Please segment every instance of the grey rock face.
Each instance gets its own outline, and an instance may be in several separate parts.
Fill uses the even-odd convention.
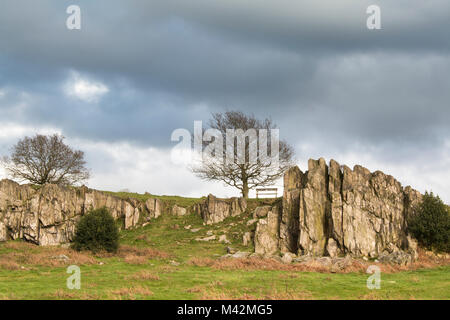
[[[252,238],[252,234],[249,232],[245,232],[243,236],[243,245],[246,246],[250,245]],[[1,233],[0,235],[1,237]]]
[[[260,219],[257,224],[254,239],[255,249],[255,253],[262,255],[270,256],[274,254],[278,251],[279,234],[280,222],[279,224],[281,211],[279,206],[274,206],[268,213],[266,219]]]
[[[220,222],[224,220],[228,217],[236,216],[241,214],[247,209],[247,204],[244,198],[233,198],[225,200],[219,199],[210,194],[204,202],[197,204],[194,210],[198,212],[201,216],[206,224],[208,225]]]
[[[300,199],[299,195],[305,179],[304,173],[297,167],[289,168],[284,175],[284,191],[282,205],[282,214],[280,224],[280,239],[279,244],[281,252],[297,252],[298,248],[299,226],[299,211]]]
[[[367,169],[357,165],[353,170],[332,160],[328,166],[322,157],[321,159],[308,161],[308,171],[303,173],[296,167],[287,171],[284,177],[284,192],[281,211],[278,219],[260,219],[255,236],[255,252],[265,254],[278,251],[289,252],[300,255],[317,256],[329,255],[333,258],[347,254],[358,257],[376,257],[401,252],[413,259],[417,258],[417,244],[406,233],[407,217],[413,214],[422,197],[420,193],[410,187],[403,188],[399,182],[392,177],[379,171],[372,173]],[[397,258],[390,260],[401,261]]]
[[[179,216],[183,216],[187,214],[187,209],[183,207],[177,206],[179,205],[174,205],[171,210],[173,215]]]
[[[162,214],[163,203],[157,199],[150,199],[144,204],[135,199],[124,200],[111,195],[84,187],[78,188],[66,188],[55,185],[47,184],[36,190],[27,185],[20,185],[10,180],[0,180],[0,241],[18,238],[41,245],[55,245],[70,242],[74,235],[76,226],[81,216],[90,210],[106,207],[115,219],[119,219],[123,221],[125,229],[133,228],[141,224],[141,217],[146,216],[147,220],[157,217]]]

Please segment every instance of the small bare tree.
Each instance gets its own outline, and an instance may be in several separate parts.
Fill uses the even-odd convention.
[[[89,171],[85,167],[84,152],[72,149],[63,142],[64,138],[57,134],[46,136],[37,134],[33,137],[26,137],[22,139],[12,148],[12,152],[10,157],[5,157],[1,160],[7,172],[13,179],[17,179],[21,181],[27,181],[34,184],[41,185],[49,183],[61,185],[73,185],[89,178]]]
[[[269,119],[259,120],[253,115],[247,115],[238,111],[230,111],[223,113],[213,113],[212,118],[209,122],[209,128],[216,132],[216,136],[210,138],[217,147],[221,143],[223,147],[214,148],[213,156],[203,153],[201,161],[193,165],[191,169],[195,175],[204,180],[211,181],[221,181],[240,190],[243,197],[247,199],[251,189],[263,186],[269,186],[279,179],[288,168],[293,165],[293,148],[286,142],[282,140],[278,141],[278,150],[271,150],[271,129],[277,129],[276,125]],[[265,150],[268,155],[273,156],[278,152],[278,160],[275,166],[272,161],[262,161],[261,150]],[[244,139],[234,136],[231,140],[227,134],[230,130],[244,132]],[[252,138],[250,133],[261,132],[267,132],[267,140],[263,140],[260,135]],[[203,137],[209,130],[202,132],[202,151],[208,148],[208,144],[203,141]],[[256,150],[257,161],[252,161],[252,150]],[[226,161],[231,157],[233,161]]]

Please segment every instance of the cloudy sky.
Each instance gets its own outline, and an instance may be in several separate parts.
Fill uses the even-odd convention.
[[[184,166],[171,162],[170,152],[175,144],[169,140],[173,130],[179,128],[193,129],[193,120],[208,120],[212,111],[238,110],[273,119],[280,127],[280,135],[294,146],[300,168],[305,171],[308,158],[326,157],[350,166],[360,164],[374,171],[379,169],[394,176],[404,185],[410,185],[421,191],[432,190],[450,203],[450,1],[398,0],[394,1],[336,0],[251,0],[128,0],[64,1],[2,0],[0,6],[0,154],[4,155],[19,138],[36,133],[62,133],[72,146],[84,150],[92,175],[88,186],[106,190],[128,189],[132,191],[197,196],[213,193],[222,196],[237,195],[236,190],[198,180]],[[81,30],[68,30],[66,8],[73,3],[81,7]],[[368,30],[366,8],[373,4],[380,5],[382,30]]]

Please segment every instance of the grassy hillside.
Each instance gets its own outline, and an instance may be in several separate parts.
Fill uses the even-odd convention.
[[[222,260],[218,258],[225,254],[227,246],[248,251],[254,250],[242,246],[242,234],[251,227],[246,226],[249,216],[234,217],[214,226],[204,226],[200,217],[193,215],[178,217],[163,215],[145,227],[121,233],[121,248],[116,255],[104,254],[77,253],[65,248],[44,248],[18,241],[0,243],[0,299],[233,299],[237,298],[246,299],[450,299],[449,266],[392,273],[382,273],[381,290],[369,290],[366,286],[367,275],[363,270],[347,273],[306,272],[272,261]],[[66,288],[66,267],[73,264],[81,267],[81,290],[70,290]],[[206,236],[209,230],[217,235],[226,234],[231,244],[198,241],[194,239]],[[197,233],[190,230],[200,228]],[[189,198],[181,203],[189,203]],[[185,229],[189,224],[191,229]]]

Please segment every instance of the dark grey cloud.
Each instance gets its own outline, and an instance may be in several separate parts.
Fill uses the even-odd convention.
[[[119,1],[49,1],[2,0],[0,14],[0,103],[0,120],[36,128],[43,126],[60,128],[66,136],[100,142],[129,142],[144,146],[171,147],[170,134],[174,128],[184,127],[190,129],[194,120],[207,120],[210,112],[237,109],[273,118],[279,125],[282,136],[299,148],[300,157],[325,155],[330,157],[347,152],[366,152],[389,163],[416,159],[418,165],[447,160],[449,144],[450,96],[450,2],[441,0],[431,2],[416,0],[382,1],[302,1],[284,0],[267,2],[230,0],[224,1],[197,0]],[[94,102],[70,97],[64,89],[75,71],[85,80],[103,84],[109,90]],[[82,31],[70,31],[65,28],[66,8],[72,4],[80,4],[82,12]],[[382,30],[370,31],[366,28],[366,7],[377,2],[382,8]],[[302,150],[302,144],[311,146]]]

